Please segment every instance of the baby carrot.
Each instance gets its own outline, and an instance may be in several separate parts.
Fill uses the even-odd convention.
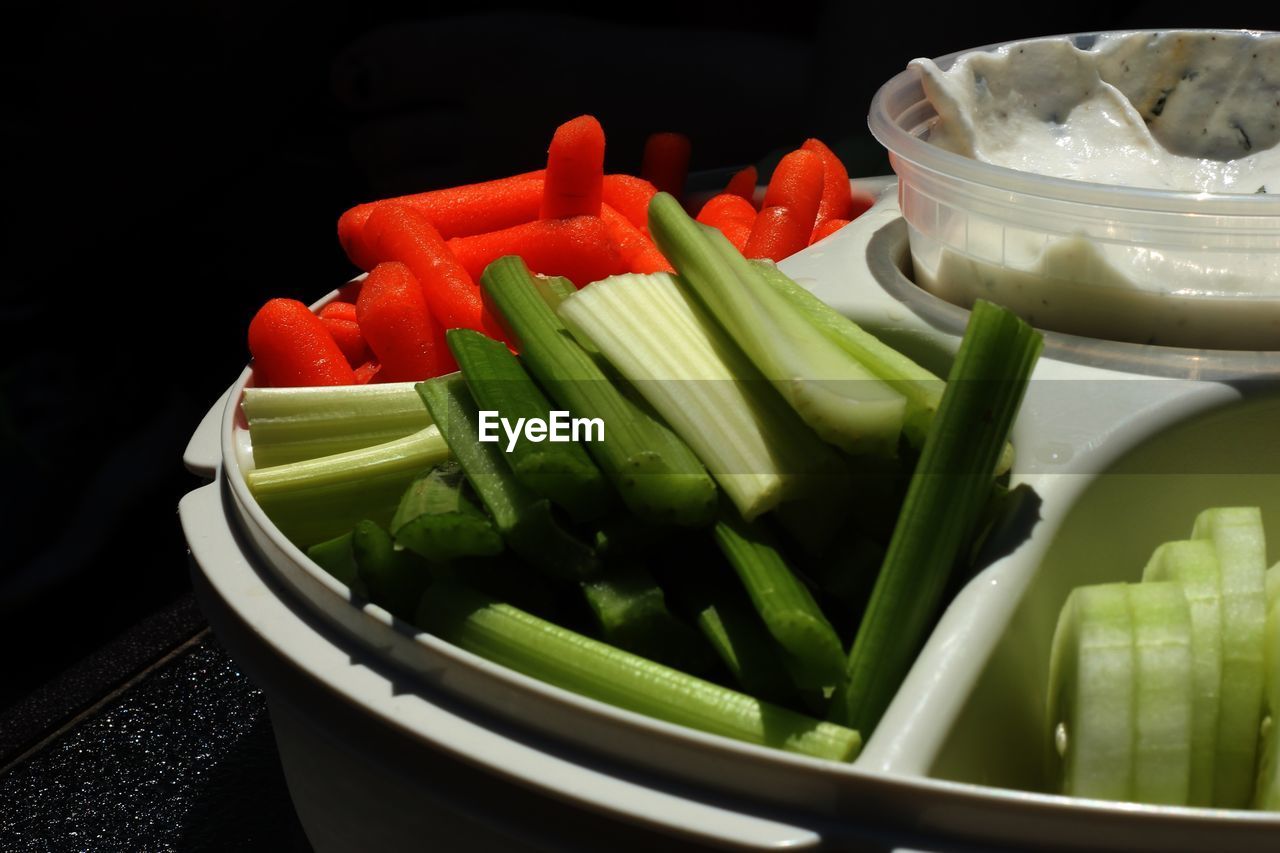
[[[823,160],[823,189],[816,220],[820,224],[827,219],[838,219],[851,220],[856,215],[847,171],[842,162],[829,147],[816,138],[810,138],[803,143],[802,149],[818,154]]]
[[[804,149],[799,149],[784,156],[775,169],[765,193],[763,207],[782,207],[791,211],[789,218],[794,222],[803,223],[805,230],[805,246],[816,220],[824,190],[824,161],[821,155]]]
[[[664,132],[651,134],[646,141],[642,159],[641,176],[653,184],[658,190],[670,193],[678,199],[682,199],[688,173],[691,154],[691,143],[687,136],[679,133]]]
[[[362,269],[370,270],[377,262],[367,247],[364,232],[369,217],[376,206],[389,203],[402,204],[421,211],[445,239],[492,231],[537,219],[542,198],[543,170],[538,170],[505,178],[414,194],[357,205],[343,213],[338,223],[339,240],[351,261]]]
[[[321,319],[298,300],[275,298],[265,303],[254,316],[248,328],[248,345],[254,360],[255,378],[262,387],[292,387],[354,384],[355,378],[346,358]]]
[[[735,173],[723,192],[742,197],[753,205],[754,211],[754,197],[758,179],[758,173],[755,166],[751,165]]]
[[[408,266],[395,262],[384,262],[377,265],[365,281],[356,305],[359,325],[382,368],[378,373],[380,381],[415,381],[424,380],[456,369],[445,343],[444,332],[431,316],[421,287]]]
[[[740,252],[744,250],[753,227],[757,214],[752,204],[741,196],[726,191],[710,199],[704,205],[696,218],[699,222],[719,229]]]
[[[549,149],[540,215],[541,219],[561,219],[584,215],[599,216],[602,192],[605,137],[600,123],[591,115],[583,115],[561,125],[556,130]]]
[[[849,224],[850,220],[834,218],[821,221],[812,231],[809,241],[810,244],[816,243],[834,233],[844,226]]]
[[[357,384],[367,384],[375,378],[381,369],[381,365],[375,360],[369,360],[355,369],[355,379]]]
[[[807,246],[813,223],[805,217],[796,215],[790,208],[778,206],[766,206],[757,215],[743,253],[748,258],[767,258],[780,261]]]
[[[641,178],[623,174],[611,174],[604,177],[602,192],[602,201],[621,213],[634,225],[647,234],[648,205],[657,190],[651,183]]]
[[[547,275],[563,275],[579,287],[606,277],[628,271],[601,218],[584,216],[563,220],[541,220],[486,234],[448,240],[448,247],[467,271],[476,278],[495,260],[506,255],[520,255],[531,271]]]
[[[616,247],[627,270],[633,273],[648,274],[663,271],[674,273],[674,269],[650,238],[632,224],[627,218],[607,204],[602,204],[601,218],[610,238]]]
[[[357,367],[369,358],[368,348],[360,327],[355,319],[344,319],[321,314],[320,318],[342,351],[350,366]]]
[[[482,316],[483,307],[479,290],[472,277],[453,255],[443,239],[421,211],[403,205],[386,203],[376,207],[366,223],[365,234],[372,253],[379,261],[398,261],[407,266],[419,283],[431,316],[443,329],[463,327],[479,330],[484,328]]]
[[[356,310],[354,302],[339,301],[330,302],[323,306],[316,314],[323,319],[333,319],[348,320],[354,322],[356,321]]]

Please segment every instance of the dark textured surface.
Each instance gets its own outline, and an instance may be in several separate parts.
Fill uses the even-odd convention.
[[[290,801],[273,742],[264,697],[236,668],[207,633],[115,699],[0,778],[0,851],[140,851],[309,850]]]

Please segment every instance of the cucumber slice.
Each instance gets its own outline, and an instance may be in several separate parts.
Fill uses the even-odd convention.
[[[1265,594],[1265,539],[1259,507],[1205,509],[1196,519],[1192,538],[1212,540],[1217,553],[1221,576],[1222,680],[1218,726],[1218,749],[1215,765],[1214,806],[1230,808],[1246,808],[1252,798],[1263,693],[1263,667],[1262,654],[1266,617]]]
[[[1267,716],[1262,726],[1261,753],[1254,802],[1255,808],[1280,811],[1280,603],[1273,602],[1269,608],[1267,622],[1264,654],[1266,667],[1266,688]],[[1275,574],[1275,566],[1270,573]]]
[[[1100,799],[1129,800],[1133,786],[1135,680],[1134,627],[1125,583],[1079,587],[1071,592],[1062,608],[1054,635],[1050,663],[1047,728],[1050,782],[1065,794]]]
[[[1214,772],[1217,745],[1222,665],[1222,635],[1220,600],[1220,573],[1215,547],[1208,540],[1189,540],[1166,543],[1157,548],[1144,570],[1142,578],[1144,582],[1173,581],[1181,585],[1189,607],[1191,635],[1193,710],[1191,737],[1191,777],[1188,805],[1209,806],[1213,804]]]
[[[1149,804],[1186,805],[1189,797],[1193,715],[1193,660],[1190,610],[1182,586],[1171,582],[1130,585],[1127,591],[1133,623],[1134,658],[1136,668],[1132,799]]]

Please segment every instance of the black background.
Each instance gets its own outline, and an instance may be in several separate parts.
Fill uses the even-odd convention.
[[[670,128],[690,135],[696,171],[757,162],[814,134],[840,146],[854,175],[886,172],[887,162],[865,130],[866,108],[876,88],[910,59],[1018,37],[1139,26],[1266,26],[1258,13],[1156,3],[952,4],[940,10],[909,2],[745,5],[724,0],[585,5],[469,4],[440,9],[419,3],[124,2],[9,6],[0,63],[5,178],[3,284],[0,294],[0,501],[0,710],[189,590],[185,549],[174,508],[182,494],[197,484],[179,461],[190,431],[245,363],[244,329],[257,306],[272,295],[314,300],[353,274],[336,242],[334,224],[345,207],[372,198],[538,168],[555,125],[586,111],[598,115],[608,133],[608,170],[635,172],[645,135]]]

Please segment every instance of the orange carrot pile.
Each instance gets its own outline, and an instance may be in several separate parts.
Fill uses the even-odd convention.
[[[264,305],[250,324],[249,339],[257,385],[321,385],[420,380],[457,369],[443,339],[446,329],[470,328],[505,340],[501,327],[483,301],[476,283],[488,264],[505,255],[520,255],[535,273],[566,276],[579,287],[622,272],[651,273],[673,269],[648,233],[647,205],[660,188],[682,198],[692,155],[689,138],[677,133],[654,133],[646,142],[640,176],[604,173],[605,135],[597,119],[585,114],[558,127],[550,142],[545,169],[477,183],[358,204],[341,215],[338,238],[351,261],[369,275],[350,284],[316,314],[295,300],[275,299]],[[779,260],[832,234],[871,205],[871,197],[851,190],[846,169],[830,148],[814,138],[781,159],[766,188],[762,209],[755,208],[758,174],[754,165],[735,173],[725,190],[702,205],[697,221],[721,230],[747,256]]]

